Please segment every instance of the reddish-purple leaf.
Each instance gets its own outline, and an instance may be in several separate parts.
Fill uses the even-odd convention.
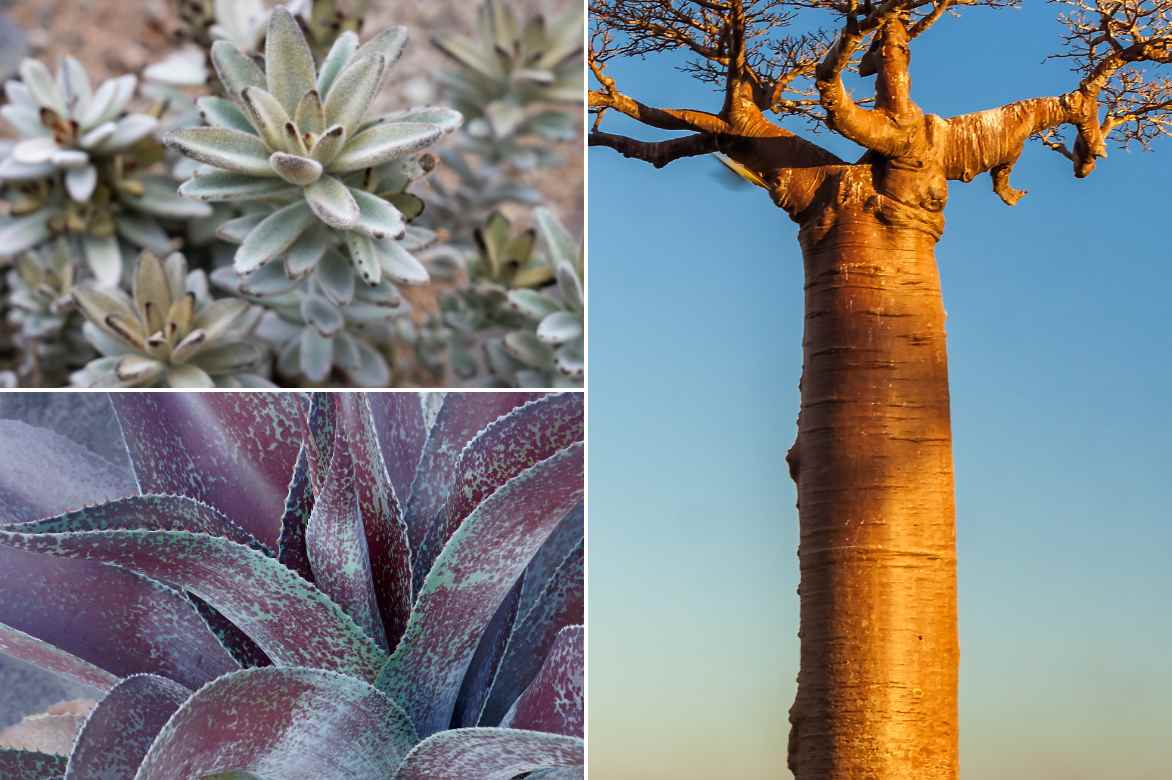
[[[212,505],[272,549],[276,547],[287,490],[301,443],[301,427],[295,395],[280,393],[115,393],[110,396],[118,416],[139,486],[144,493],[172,493],[197,498]]]
[[[404,514],[411,550],[417,550],[422,543],[432,522],[443,508],[450,492],[457,463],[463,447],[491,422],[516,407],[539,396],[533,393],[505,392],[488,393],[447,393],[423,447]]]
[[[81,684],[103,691],[111,689],[119,681],[116,676],[74,655],[5,624],[0,623],[0,653],[29,663],[41,669],[55,673]]]
[[[559,632],[565,627],[584,623],[584,550],[581,540],[561,564],[532,608],[516,622],[498,669],[480,721],[483,725],[495,725],[500,723],[507,709],[536,676],[544,660],[549,653]]]
[[[64,773],[67,761],[66,757],[30,751],[7,749],[0,749],[0,776],[6,780],[54,780]]]
[[[387,644],[372,580],[371,559],[364,522],[378,522],[373,518],[367,519],[360,504],[356,484],[355,466],[349,416],[343,407],[339,412],[329,469],[323,478],[306,531],[306,545],[315,581],[320,589],[335,602],[384,650]],[[339,395],[336,399],[339,405],[348,403]]]
[[[209,629],[216,637],[221,645],[242,668],[248,668],[272,665],[272,661],[248,636],[217,610],[194,594],[188,591],[187,596]]]
[[[271,557],[226,539],[177,531],[109,531],[26,535],[0,529],[0,544],[51,555],[117,564],[195,593],[243,630],[277,665],[322,667],[373,680],[386,657],[341,609],[312,585]],[[93,593],[102,594],[101,603],[107,602],[104,588],[82,588],[81,604],[94,604]],[[213,636],[201,625],[202,633],[224,654]],[[55,623],[58,629],[69,622],[58,616]]]
[[[59,434],[14,420],[0,420],[0,503],[0,524],[34,520],[78,508],[86,504],[118,498],[138,493],[132,477],[126,469],[115,465]]]
[[[505,715],[501,723],[503,728],[517,728],[582,737],[584,732],[584,630],[582,626],[569,626],[560,631],[538,674]]]
[[[334,394],[318,392],[310,394],[307,401],[299,401],[299,407],[304,408],[303,421],[303,440],[308,460],[309,474],[314,494],[319,493],[330,465],[336,425],[336,411]]]
[[[518,775],[542,769],[558,767],[574,768],[584,765],[584,742],[578,738],[528,731],[491,728],[452,729],[435,734],[418,745],[407,757],[395,778],[401,780],[511,780]]]
[[[273,667],[237,672],[214,681],[188,699],[162,730],[139,769],[136,780],[184,780],[234,770],[285,780],[389,780],[417,738],[407,715],[379,690],[352,677],[314,669]]]
[[[379,677],[379,687],[389,692],[412,716],[421,735],[429,735],[449,725],[461,683],[483,631],[540,546],[558,523],[583,496],[583,445],[578,442],[520,474],[487,498],[465,521],[438,558],[421,591],[402,641]]]
[[[527,775],[526,780],[582,780],[585,776],[584,767],[560,767],[558,768],[542,769]]]
[[[510,633],[517,618],[519,598],[524,580],[523,575],[509,592],[483,633],[465,676],[457,698],[451,728],[473,727],[477,725],[498,666],[504,654]]]
[[[302,443],[285,502],[278,551],[278,560],[310,582],[314,581],[313,573],[310,565],[305,538],[306,529],[314,506],[315,499],[310,480],[308,458],[308,445]]]
[[[526,570],[518,610],[519,614],[523,616],[528,613],[546,587],[558,568],[573,548],[584,542],[584,505],[579,503],[560,523],[536,555]]]
[[[153,675],[133,675],[120,682],[93,710],[77,738],[70,755],[65,780],[126,780],[133,777],[154,740],[172,715],[192,693],[188,689],[168,679]]]
[[[514,476],[569,445],[583,439],[584,425],[582,394],[564,393],[540,397],[514,409],[489,424],[462,450],[457,463],[454,482],[445,509],[431,526],[414,559],[416,583],[418,587],[440,551],[464,519],[486,497]]]
[[[427,433],[424,421],[421,398],[418,393],[405,393],[388,392],[370,394],[368,398],[384,462],[397,499],[401,507],[410,499],[410,489],[422,452]]]
[[[26,535],[0,530],[0,622],[53,645],[119,677],[137,673],[155,673],[195,689],[216,676],[238,669],[184,595],[148,578],[94,561],[64,559],[35,553],[35,548],[54,539],[143,532],[115,531],[57,535]]]

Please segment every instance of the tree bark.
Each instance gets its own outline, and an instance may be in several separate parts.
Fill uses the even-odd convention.
[[[798,780],[955,780],[958,772],[955,518],[944,311],[933,249],[943,227],[937,211],[914,209],[874,191],[869,165],[846,168],[799,217],[806,279],[804,353],[798,438],[787,460],[798,487],[800,534],[801,667],[791,721],[789,765]]]

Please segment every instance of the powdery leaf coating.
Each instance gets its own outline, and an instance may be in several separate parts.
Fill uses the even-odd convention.
[[[51,644],[38,639],[4,624],[0,623],[0,653],[62,676],[81,684],[103,691],[111,689],[119,681],[116,676],[86,661]]]
[[[507,646],[508,640],[518,616],[519,599],[525,577],[523,575],[509,592],[479,639],[476,651],[465,674],[456,702],[452,723],[452,728],[473,727],[480,724],[480,715],[491,688],[492,682]]]
[[[441,521],[433,524],[415,558],[415,565],[427,573],[442,548],[471,511],[496,489],[521,472],[576,441],[582,441],[584,434],[584,409],[581,393],[562,393],[541,397],[515,409],[491,423],[462,450],[457,464],[455,481]]]
[[[132,478],[126,469],[115,465],[59,434],[15,420],[0,420],[0,438],[5,444],[0,450],[0,524],[39,519],[80,507],[84,504],[118,498],[136,493]],[[46,479],[47,475],[69,475],[68,479]]]
[[[422,405],[418,393],[374,393],[367,396],[384,463],[398,502],[402,506],[408,501],[412,482],[420,459],[427,433],[424,423]]]
[[[238,672],[216,680],[193,695],[162,730],[136,775],[136,780],[186,780],[229,770],[240,770],[283,780],[388,780],[417,738],[406,714],[377,689],[351,677],[315,669],[293,668],[268,668]]]
[[[306,548],[305,533],[315,503],[314,494],[310,483],[308,457],[308,446],[303,443],[300,449],[293,476],[290,482],[281,523],[281,531],[278,550],[278,560],[310,582],[315,582]]]
[[[404,515],[412,551],[417,550],[425,537],[429,526],[446,503],[462,448],[481,430],[498,417],[541,395],[536,393],[509,392],[491,393],[450,393],[446,395],[425,443],[411,488],[410,497]],[[427,572],[417,573],[417,584],[421,583],[421,576]]]
[[[271,659],[242,631],[223,615],[202,599],[190,592],[187,596],[209,629],[214,634],[221,645],[242,668],[248,668],[273,665]]]
[[[338,606],[291,570],[263,554],[228,540],[204,535],[170,531],[112,531],[27,535],[0,530],[0,543],[52,555],[113,563],[195,593],[238,626],[279,666],[303,665],[336,670],[372,681],[386,658]],[[85,594],[107,591],[87,588]],[[57,626],[69,623],[59,618]],[[215,641],[204,627],[204,634]]]
[[[489,728],[448,730],[434,735],[417,746],[408,756],[395,778],[401,780],[510,780],[519,774],[546,768],[583,766],[585,758],[584,743],[581,739],[537,732]]]
[[[584,623],[584,544],[580,538],[578,544],[562,562],[532,608],[519,619],[511,635],[481,718],[482,723],[499,724],[509,707],[538,674],[543,660],[550,653],[559,632],[566,627]]]
[[[165,142],[186,156],[214,167],[258,177],[277,177],[269,163],[270,152],[267,147],[257,136],[228,128],[206,127],[196,127],[176,131],[166,136]]]
[[[440,555],[424,583],[402,641],[379,677],[379,687],[389,692],[411,714],[421,735],[429,735],[448,726],[462,680],[476,649],[481,634],[524,569],[563,516],[583,497],[583,444],[576,443],[522,473],[490,496],[469,516]]]
[[[180,494],[204,501],[219,510],[270,548],[276,547],[288,487],[299,451],[300,427],[296,398],[291,394],[265,393],[121,393],[110,395],[121,424],[138,482],[143,491]]]
[[[190,690],[168,679],[153,675],[134,675],[125,679],[99,702],[79,734],[69,757],[65,780],[125,780],[133,776],[154,740],[172,715],[191,694]]]
[[[527,776],[527,780],[583,780],[585,777],[584,767],[563,767],[540,770]]]
[[[55,535],[24,535],[2,530],[0,548],[0,622],[57,647],[119,677],[137,673],[155,673],[194,688],[215,677],[238,668],[182,594],[139,575],[94,561],[64,559],[13,549],[12,536],[24,540],[52,539]]]
[[[0,776],[7,780],[50,780],[61,776],[66,769],[67,757],[29,751],[9,749],[0,749]]]
[[[292,115],[302,97],[316,86],[316,69],[312,54],[299,25],[291,13],[282,6],[277,6],[270,17],[266,38],[265,56],[268,91],[278,98],[288,113]]]
[[[584,504],[580,504],[568,513],[535,556],[526,571],[519,606],[519,613],[523,616],[527,614],[539,598],[562,563],[574,548],[583,542],[584,534]]]
[[[324,103],[327,125],[342,125],[346,130],[346,136],[352,137],[356,128],[369,107],[372,99],[379,87],[386,69],[386,59],[379,55],[355,60],[343,69],[331,87]]]
[[[501,723],[501,727],[526,729],[582,737],[584,730],[584,659],[585,647],[583,626],[571,626],[560,630],[549,654],[536,677],[512,706]]]
[[[353,136],[338,156],[330,163],[330,169],[335,172],[349,172],[377,166],[427,147],[434,143],[444,132],[437,126],[423,123],[397,122],[376,125]],[[331,121],[338,122],[342,120],[331,117]]]
[[[276,211],[265,218],[244,238],[234,257],[234,267],[239,274],[249,274],[288,251],[302,234],[316,223],[313,211],[304,200],[299,200]]]

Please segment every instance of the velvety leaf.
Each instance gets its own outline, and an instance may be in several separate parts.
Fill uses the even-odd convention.
[[[412,108],[396,112],[380,117],[380,122],[406,122],[425,123],[438,126],[444,134],[449,133],[459,128],[463,121],[463,117],[459,112],[447,107],[439,106],[425,106]]]
[[[427,434],[420,396],[414,393],[375,393],[368,396],[371,413],[387,472],[400,506],[404,505],[409,498],[411,485]]]
[[[240,95],[244,111],[256,132],[269,150],[280,150],[285,148],[285,126],[290,120],[290,115],[279,99],[265,89],[250,86],[245,88]]]
[[[382,30],[359,48],[354,55],[355,60],[363,57],[379,55],[384,57],[388,67],[394,64],[400,57],[408,39],[408,29],[403,26],[395,25]]]
[[[242,671],[216,680],[193,695],[165,725],[139,769],[136,780],[183,780],[223,771],[227,767],[264,777],[285,780],[320,780],[324,778],[346,778],[350,780],[388,780],[417,738],[407,716],[387,697],[363,681],[313,668],[273,668]]]
[[[300,187],[306,187],[319,180],[322,174],[322,165],[315,160],[300,155],[275,152],[270,158],[270,163],[273,168],[282,179],[290,184]]]
[[[166,136],[165,142],[186,156],[215,167],[259,177],[276,177],[269,164],[270,151],[257,136],[231,129],[214,127],[197,127],[175,131]]]
[[[144,492],[181,494],[209,503],[270,548],[275,548],[288,487],[300,447],[300,425],[296,400],[292,394],[250,393],[123,393],[110,396],[120,422],[138,482]]]
[[[386,66],[386,60],[381,54],[352,61],[338,76],[326,95],[324,108],[328,125],[342,125],[346,130],[347,136],[351,136],[367,110],[381,82]]]
[[[499,724],[510,706],[538,674],[542,663],[552,648],[559,631],[569,626],[582,624],[584,619],[584,546],[581,540],[562,562],[531,609],[522,615],[516,623],[495,677],[480,720],[482,724]]]
[[[405,230],[405,224],[402,214],[391,204],[376,195],[354,188],[348,189],[359,209],[359,217],[352,227],[376,240],[391,237],[396,238],[402,236]]]
[[[0,256],[4,257],[15,256],[45,241],[51,234],[47,223],[54,213],[49,209],[40,209],[32,214],[0,223]]]
[[[5,443],[0,449],[0,524],[43,518],[87,504],[130,495],[136,492],[132,477],[125,468],[116,466],[61,435],[14,420],[0,420],[0,440]],[[45,475],[70,475],[68,480],[45,479]]]
[[[410,753],[396,776],[396,780],[511,780],[518,775],[546,768],[583,766],[585,759],[585,747],[582,740],[565,736],[526,731],[486,728],[451,730],[436,734],[423,741]]]
[[[4,624],[0,623],[0,653],[28,663],[38,668],[60,675],[80,684],[104,691],[111,689],[119,681],[116,676],[80,658],[57,647]]]
[[[278,560],[310,582],[314,581],[306,547],[305,533],[314,504],[314,495],[309,478],[307,445],[303,443],[301,447],[285,501],[278,551]]]
[[[211,60],[228,96],[239,101],[240,95],[245,88],[251,86],[262,88],[267,87],[265,75],[253,60],[245,55],[233,45],[221,39],[213,43],[211,50]]]
[[[412,484],[409,501],[404,515],[412,551],[416,550],[423,541],[431,522],[445,506],[454,478],[459,456],[464,446],[483,428],[498,417],[540,395],[535,393],[497,392],[493,393],[451,393],[447,394],[424,446]]]
[[[331,176],[323,176],[305,188],[304,193],[307,202],[318,218],[331,227],[338,229],[348,229],[354,226],[360,215],[359,207],[349,189],[338,179]]]
[[[549,653],[535,678],[508,711],[501,723],[501,727],[524,729],[582,737],[584,732],[584,666],[585,648],[584,627],[579,625],[564,628],[558,634]]]
[[[183,595],[147,578],[93,561],[63,559],[12,548],[11,532],[4,530],[0,543],[0,622],[120,677],[135,673],[155,673],[194,688],[217,676],[238,668]],[[54,536],[18,535],[21,540],[50,539]]]
[[[326,129],[324,109],[320,96],[316,89],[310,89],[299,101],[294,114],[294,122],[301,132],[319,135]]]
[[[373,239],[355,231],[350,231],[345,234],[346,245],[352,262],[360,277],[369,285],[373,286],[378,284],[382,277],[382,267],[379,261],[380,255]]]
[[[7,780],[55,780],[63,775],[67,761],[66,757],[30,751],[7,749],[0,749],[0,776]]]
[[[126,780],[133,777],[154,740],[172,715],[190,695],[191,691],[171,680],[154,675],[143,674],[127,677],[99,702],[79,734],[68,762],[64,780]]]
[[[364,679],[374,679],[385,657],[343,611],[313,586],[275,560],[249,548],[221,538],[175,531],[114,531],[25,535],[0,529],[0,544],[55,556],[86,559],[116,564],[194,593],[236,624],[279,666],[303,665],[340,671]]]
[[[480,714],[487,699],[494,676],[505,651],[510,634],[518,615],[518,608],[524,577],[523,575],[509,592],[483,633],[465,675],[456,701],[451,728],[473,727],[479,724]]]
[[[456,476],[446,508],[432,525],[414,559],[419,585],[440,551],[463,521],[481,501],[513,477],[572,443],[584,440],[584,410],[582,396],[576,392],[543,396],[520,406],[489,424],[461,452],[456,469]]]
[[[224,202],[247,201],[271,197],[282,197],[297,191],[285,181],[277,178],[262,178],[226,171],[216,171],[195,176],[179,186],[179,194],[185,197],[210,202]]]
[[[442,135],[442,130],[435,124],[398,122],[376,125],[353,136],[330,165],[331,172],[349,172],[377,166],[430,146]],[[331,122],[342,123],[339,119],[331,117]]]
[[[516,476],[479,505],[445,547],[424,582],[402,641],[379,676],[379,687],[389,692],[411,715],[422,736],[446,728],[452,716],[455,700],[481,634],[526,566],[560,520],[583,496],[583,445],[578,442]]]
[[[272,10],[266,35],[265,58],[268,89],[281,103],[289,115],[293,115],[301,98],[316,86],[316,69],[312,54],[299,25],[291,13],[281,5]]]
[[[237,272],[243,274],[250,273],[288,251],[301,235],[314,224],[315,219],[312,211],[304,201],[298,201],[276,211],[261,221],[247,236],[239,247],[234,257],[234,266]]]
[[[345,31],[338,36],[322,64],[318,76],[317,89],[321,96],[326,97],[337,77],[350,61],[352,56],[359,46],[359,38],[353,31]]]
[[[398,284],[410,286],[418,286],[426,284],[430,281],[430,276],[426,268],[419,260],[406,250],[401,242],[391,238],[386,238],[379,240],[372,240],[376,253],[377,259],[383,274],[392,281]]]
[[[255,130],[243,112],[234,103],[222,98],[211,96],[203,96],[196,101],[200,111],[201,117],[205,123],[212,126],[236,130],[248,133],[255,133]]]

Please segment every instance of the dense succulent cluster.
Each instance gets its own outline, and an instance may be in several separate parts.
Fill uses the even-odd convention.
[[[451,394],[425,403],[415,394],[138,394],[109,396],[125,445],[117,464],[52,431],[13,420],[0,421],[5,447],[0,477],[0,651],[82,685],[96,702],[87,717],[46,716],[25,721],[27,731],[68,732],[40,752],[0,749],[0,776],[21,780],[67,777],[232,778],[411,780],[458,778],[583,777],[583,411],[581,394]],[[69,479],[34,478],[50,470]]]

